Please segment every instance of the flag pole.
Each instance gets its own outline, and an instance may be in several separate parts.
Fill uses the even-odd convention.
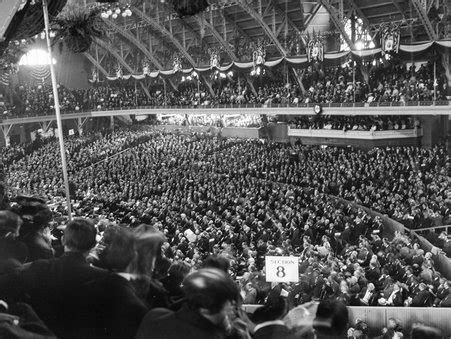
[[[67,204],[67,209],[69,220],[72,220],[72,215],[71,204],[68,179],[66,158],[61,119],[59,100],[55,73],[53,65],[53,61],[50,38],[49,33],[49,18],[47,0],[42,0],[45,28],[45,32],[47,44],[48,52],[49,64],[50,68],[52,85],[56,118],[58,129],[58,135],[60,148],[61,160],[64,182],[65,188],[65,192]]]

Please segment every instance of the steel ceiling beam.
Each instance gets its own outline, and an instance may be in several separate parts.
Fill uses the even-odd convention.
[[[367,28],[369,31],[370,26],[371,26],[369,21],[365,14],[363,12],[357,5],[354,0],[347,0],[352,10],[354,10],[357,16],[363,21],[365,28]]]
[[[112,45],[106,43],[100,39],[96,38],[93,39],[94,43],[101,47],[111,54],[130,74],[136,73],[135,72],[128,64],[123,58],[114,48]]]
[[[287,22],[289,26],[290,27],[298,33],[301,34],[302,32],[300,28],[293,22],[285,11],[276,3],[272,0],[271,2],[273,5],[273,6],[277,13],[284,17],[286,17]]]
[[[329,14],[335,26],[340,32],[343,38],[350,48],[351,50],[354,49],[354,45],[350,38],[347,34],[345,30],[345,23],[340,20],[337,9],[331,4],[330,0],[319,0],[320,3],[325,7]]]
[[[113,29],[121,35],[130,42],[144,54],[154,65],[159,71],[164,70],[164,67],[154,55],[148,51],[146,47],[133,35],[118,25],[109,20],[105,20],[109,27]]]
[[[252,41],[251,37],[244,31],[244,29],[239,26],[236,22],[229,14],[225,12],[225,9],[223,9],[222,12],[222,14],[228,24],[232,26],[240,35],[244,37],[250,41]]]
[[[419,0],[411,0],[414,7],[426,31],[429,38],[429,39],[434,41],[438,39],[437,33],[434,29],[431,22],[428,17],[426,10],[423,7]]]
[[[206,18],[204,22],[198,15],[194,16],[194,17],[199,26],[203,24],[207,27],[212,34],[215,39],[217,40],[224,49],[231,59],[233,61],[237,61],[238,59],[228,43],[215,28]]]
[[[162,36],[173,44],[183,55],[193,67],[196,67],[196,63],[192,57],[186,49],[182,45],[165,27],[160,24],[154,19],[150,17],[146,14],[137,8],[133,6],[130,9],[138,16],[143,20],[147,22],[153,29],[159,32]]]
[[[318,13],[322,6],[321,4],[317,4],[313,9],[308,18],[305,20],[304,25],[304,33],[310,25],[311,23]]]
[[[109,74],[101,65],[90,53],[86,52],[83,52],[84,56],[93,64],[93,66],[97,68],[105,77],[109,77]]]
[[[407,19],[407,18],[403,10],[398,2],[398,0],[392,0],[393,5],[394,5],[401,15],[403,19]]]
[[[248,14],[250,16],[258,23],[263,30],[265,34],[274,44],[282,56],[284,57],[288,56],[286,51],[279,40],[277,38],[270,28],[264,21],[257,11],[248,4],[246,0],[239,0],[239,4]]]
[[[215,38],[220,44],[224,49],[231,59],[233,61],[238,61],[238,58],[234,52],[231,48],[229,44],[221,35],[210,22],[206,19],[205,18],[205,22],[202,22],[202,20],[198,15],[194,16],[196,20],[199,25],[205,24]],[[257,95],[257,93],[253,84],[248,74],[245,75],[246,80],[254,94]]]

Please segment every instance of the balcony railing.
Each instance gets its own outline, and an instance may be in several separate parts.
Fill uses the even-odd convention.
[[[235,104],[197,105],[180,106],[182,105],[150,106],[118,107],[102,109],[80,110],[63,111],[62,114],[72,114],[92,112],[113,111],[147,110],[156,111],[160,110],[195,109],[201,110],[216,109],[226,109],[231,108],[235,109],[264,108],[312,108],[319,104],[316,103],[300,103],[296,104],[290,103],[286,103],[282,104]],[[363,103],[359,102],[353,103],[332,103],[320,104],[324,108],[354,108],[377,107],[411,107],[415,106],[419,107],[432,106],[451,106],[451,101],[444,100],[446,101],[409,101],[405,103],[399,102],[381,102]],[[43,114],[22,114],[14,115],[10,117],[4,115],[3,120],[11,119],[52,115],[52,113],[47,112]]]

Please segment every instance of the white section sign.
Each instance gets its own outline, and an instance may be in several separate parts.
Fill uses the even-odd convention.
[[[265,256],[266,272],[266,282],[299,282],[299,258],[292,256]]]

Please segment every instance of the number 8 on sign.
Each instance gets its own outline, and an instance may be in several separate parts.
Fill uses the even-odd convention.
[[[277,266],[277,271],[276,273],[277,277],[282,278],[284,278],[286,276],[285,269],[283,266]]]

